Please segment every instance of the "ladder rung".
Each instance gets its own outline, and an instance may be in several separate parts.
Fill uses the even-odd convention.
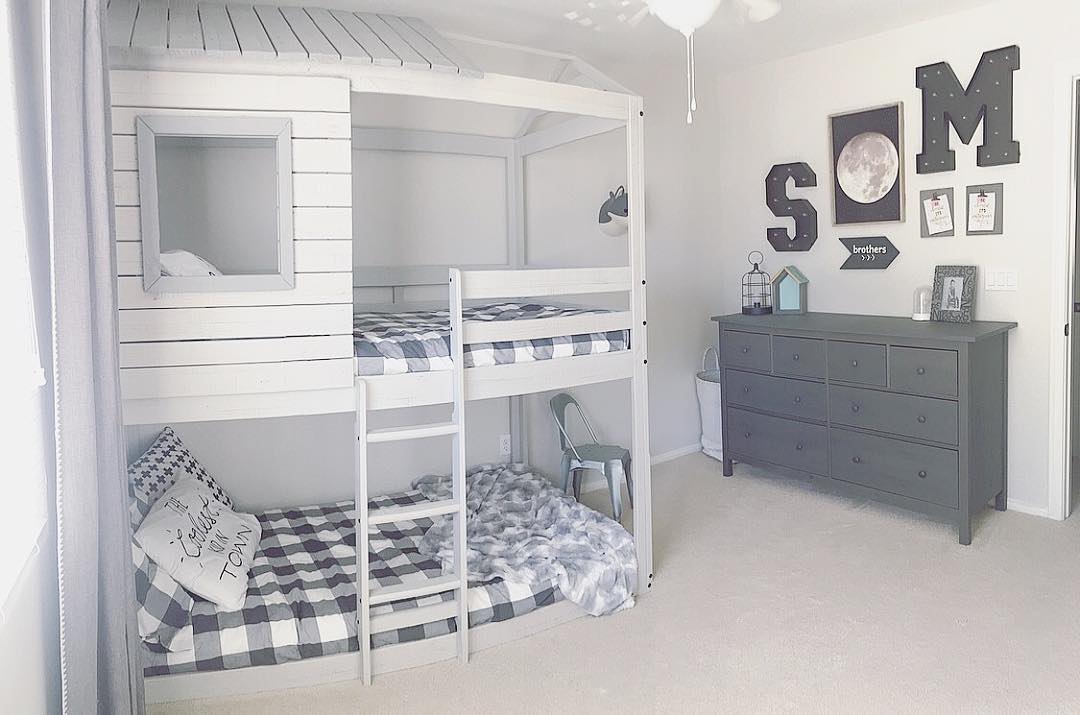
[[[441,422],[404,427],[384,428],[368,431],[367,438],[368,443],[381,443],[424,438],[455,434],[460,430],[455,422]]]
[[[414,521],[418,519],[433,517],[456,513],[459,509],[459,503],[453,499],[431,502],[423,502],[411,505],[387,507],[369,510],[368,520],[369,526],[401,521]]]
[[[370,617],[370,633],[377,633],[429,623],[455,617],[458,607],[455,599],[432,605],[395,611]]]
[[[369,603],[373,605],[411,598],[415,598],[434,594],[456,589],[461,586],[461,578],[457,575],[451,574],[429,579],[423,582],[400,584],[370,590]]]

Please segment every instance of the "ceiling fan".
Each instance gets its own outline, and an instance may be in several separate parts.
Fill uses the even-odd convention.
[[[687,88],[688,102],[687,123],[691,125],[696,107],[696,86],[694,52],[694,32],[711,20],[721,5],[727,2],[735,14],[736,21],[756,23],[772,19],[782,8],[780,0],[586,0],[584,12],[567,12],[564,17],[582,26],[599,30],[603,26],[592,16],[597,12],[614,12],[616,21],[635,28],[648,16],[652,15],[668,26],[683,34],[686,41],[687,65]]]

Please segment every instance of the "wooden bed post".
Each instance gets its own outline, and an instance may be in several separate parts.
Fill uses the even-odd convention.
[[[358,377],[355,381],[356,396],[354,428],[354,458],[355,462],[354,505],[356,511],[355,534],[356,564],[356,605],[358,645],[361,653],[361,665],[360,674],[365,686],[370,684],[372,675],[370,630],[370,599],[368,558],[368,528],[369,524],[368,501],[368,475],[367,452],[368,446],[366,382]]]
[[[632,350],[634,355],[634,370],[632,380],[632,439],[633,525],[639,571],[637,593],[645,592],[651,585],[653,574],[652,556],[651,465],[649,439],[648,406],[646,289],[644,149],[643,140],[644,118],[643,99],[633,95],[629,100],[627,123],[627,189],[629,196],[629,256],[631,271]]]

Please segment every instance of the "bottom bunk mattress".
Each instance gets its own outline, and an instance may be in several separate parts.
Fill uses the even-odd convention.
[[[262,538],[252,566],[246,602],[240,611],[223,612],[207,601],[196,600],[192,613],[193,650],[170,652],[144,643],[144,673],[149,676],[220,670],[278,663],[357,650],[355,571],[355,509],[352,501],[329,505],[267,511],[257,515],[262,527]],[[438,559],[420,554],[419,543],[433,523],[429,518],[378,525],[370,539],[370,574],[373,584],[381,586],[421,582],[444,573]],[[564,599],[556,583],[550,580],[526,585],[499,580],[469,587],[469,626],[504,621]],[[420,640],[456,631],[455,618],[374,634],[373,647]],[[371,607],[372,615],[435,604],[453,599],[452,592]],[[418,490],[371,499],[372,509],[408,505],[426,501]]]
[[[357,374],[367,376],[451,370],[450,343],[450,316],[447,310],[432,311],[384,312],[357,312],[354,316],[353,332]],[[464,367],[490,366],[620,351],[629,348],[629,330],[612,331],[506,342],[468,344],[464,346]],[[525,320],[610,313],[602,309],[509,302],[464,307],[464,320],[486,322]]]

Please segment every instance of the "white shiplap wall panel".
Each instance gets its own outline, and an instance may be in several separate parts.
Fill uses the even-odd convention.
[[[328,304],[316,305],[152,309],[120,310],[119,330],[121,343],[131,342],[259,338],[341,334],[351,333],[352,303],[343,305]]]
[[[308,172],[351,173],[351,140],[339,139],[293,139],[293,172]]]
[[[204,395],[239,395],[251,393],[280,392],[295,390],[314,390],[347,387],[352,383],[353,358],[340,359],[223,365],[200,365],[177,367],[130,368],[121,370],[121,389],[127,399],[185,397]]]
[[[117,280],[119,307],[123,309],[223,307],[238,306],[316,305],[331,303],[346,303],[352,301],[352,276],[350,272],[326,273],[297,274],[295,289],[275,291],[231,291],[211,293],[149,294],[144,291],[141,275],[120,275]]]
[[[352,240],[352,213],[351,208],[331,207],[333,208],[298,208],[294,210],[294,230],[296,240]]]
[[[332,78],[222,75],[124,70],[112,72],[115,213],[122,385],[126,421],[163,421],[181,414],[185,420],[264,415],[266,400],[275,395],[312,394],[303,411],[316,411],[322,401],[330,411],[342,407],[341,392],[352,385],[352,236],[351,139],[348,80]],[[295,287],[287,290],[214,292],[154,295],[144,292],[135,124],[138,116],[148,114],[283,117],[293,121],[294,250]],[[268,30],[257,10],[246,4],[199,3],[202,32],[211,24],[214,36],[207,39],[207,48],[230,53],[234,42],[245,54],[278,51],[272,43],[276,34],[285,51],[296,51],[272,19]],[[147,28],[140,37],[160,39],[160,22],[151,15],[143,20]],[[201,416],[199,405],[212,403],[213,408]],[[270,15],[285,23],[287,16],[276,10]]]
[[[135,135],[135,120],[138,115],[227,116],[241,113],[246,116],[288,118],[292,121],[292,132],[294,139],[311,138],[315,139],[330,138],[347,139],[351,138],[351,116],[348,111],[340,112],[264,111],[252,111],[193,109],[183,109],[152,107],[113,107],[112,112],[112,123],[114,135]]]
[[[281,338],[172,342],[128,343],[120,345],[119,356],[121,368],[138,367],[177,367],[191,365],[211,365],[257,363],[340,358],[353,358],[353,338],[349,335]]]
[[[295,207],[350,207],[352,202],[352,190],[351,173],[336,174],[322,173],[293,173],[293,203]]]

